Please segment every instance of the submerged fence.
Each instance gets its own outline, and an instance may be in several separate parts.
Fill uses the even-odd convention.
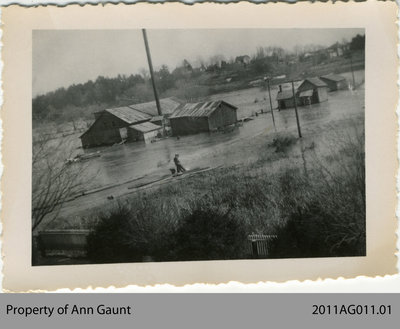
[[[256,258],[261,257],[266,257],[269,255],[272,245],[273,241],[277,238],[277,235],[250,234],[252,235],[248,235],[248,239],[249,243],[248,246],[249,250],[248,250],[251,255]]]

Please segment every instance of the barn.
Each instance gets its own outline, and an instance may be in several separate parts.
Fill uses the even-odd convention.
[[[143,142],[148,143],[150,142],[155,138],[161,135],[162,133],[162,126],[157,125],[150,122],[142,122],[144,123],[135,124],[128,127],[127,132],[127,140],[130,141],[145,141]]]
[[[346,78],[342,76],[334,74],[328,74],[330,75],[321,76],[320,79],[328,85],[329,91],[334,91],[346,89],[348,88],[348,86]]]
[[[323,102],[328,100],[328,85],[319,78],[306,78],[303,82],[297,89],[297,94],[299,102],[299,105],[306,105]]]
[[[237,123],[237,107],[234,106],[224,101],[217,101],[194,103],[189,103],[179,106],[169,118],[173,136],[193,134],[201,132],[205,132],[214,131],[219,129]]]
[[[149,114],[141,112],[129,106],[120,107],[111,109],[107,109],[103,111],[95,113],[95,121],[85,133],[80,136],[82,147],[87,148],[118,143],[128,138],[128,127],[132,125],[146,122],[153,118]]]

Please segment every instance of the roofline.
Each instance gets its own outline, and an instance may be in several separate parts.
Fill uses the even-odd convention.
[[[215,107],[208,115],[194,116],[199,118],[201,117],[206,118],[210,117],[213,112],[222,104],[224,104],[233,109],[236,110],[239,108],[235,106],[222,100],[218,101],[215,101],[219,103],[217,107]],[[174,117],[172,112],[172,114],[170,117],[170,119],[180,118],[193,117],[195,117],[190,115],[185,115]],[[194,104],[207,103],[207,101],[202,102],[192,103],[181,104],[183,107],[189,104]]]

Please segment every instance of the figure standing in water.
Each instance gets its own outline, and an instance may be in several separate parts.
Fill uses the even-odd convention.
[[[186,170],[181,164],[179,158],[179,154],[175,154],[174,161],[175,164],[177,169],[177,173],[185,172]]]

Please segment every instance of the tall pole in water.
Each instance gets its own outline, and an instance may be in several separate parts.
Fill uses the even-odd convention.
[[[293,98],[295,110],[296,118],[297,125],[299,138],[302,138],[301,130],[300,125],[298,114],[297,105],[296,96],[294,86],[294,82],[292,79],[292,86]]]
[[[267,78],[268,90],[270,106],[270,108],[272,116],[273,123],[275,132],[276,132],[276,128],[274,116],[273,109],[272,101],[271,97],[270,86],[270,80],[271,79]]]
[[[162,116],[162,113],[158,95],[156,87],[154,75],[153,68],[150,51],[147,38],[146,30],[144,29],[142,29],[145,46],[147,57],[152,84],[154,94],[158,115]]]

